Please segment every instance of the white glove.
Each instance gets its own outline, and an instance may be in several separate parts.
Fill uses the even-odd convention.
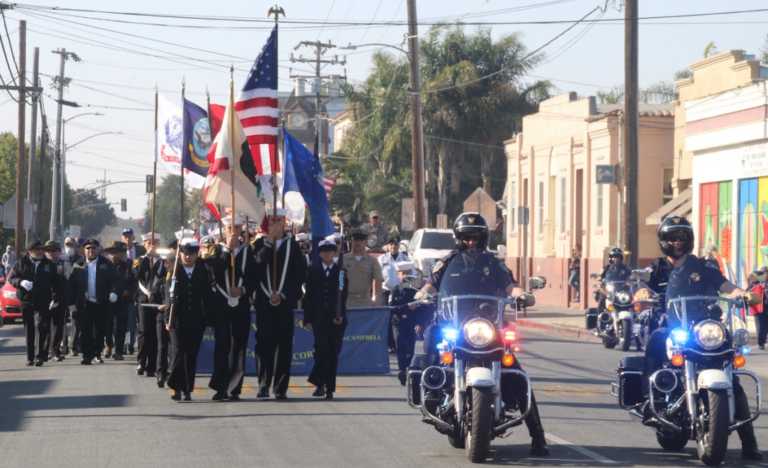
[[[76,307],[75,305],[71,305],[70,304],[69,309],[70,314],[74,313],[76,311]]]
[[[31,291],[31,290],[33,287],[33,282],[28,280],[21,280],[20,285],[23,288],[27,291]]]
[[[118,299],[118,297],[116,293],[113,292],[109,294],[109,302],[112,303],[116,303]]]
[[[58,307],[58,303],[52,300],[49,305],[49,310],[52,310]]]

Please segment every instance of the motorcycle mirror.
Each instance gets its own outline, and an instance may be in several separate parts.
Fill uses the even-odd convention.
[[[596,273],[592,273],[589,275],[591,279],[597,279],[601,276],[600,275]]]
[[[735,347],[739,347],[747,345],[749,340],[749,334],[748,330],[744,329],[739,329],[734,331],[733,338],[733,342]]]
[[[545,277],[541,276],[533,276],[529,278],[528,284],[530,290],[534,290],[543,289],[546,287],[547,281]]]

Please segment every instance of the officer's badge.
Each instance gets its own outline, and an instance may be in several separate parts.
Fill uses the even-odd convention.
[[[692,272],[690,276],[690,280],[695,283],[699,282],[701,278],[700,274],[696,272]]]
[[[475,224],[476,220],[476,217],[474,216],[468,216],[467,221],[468,219],[468,223],[473,224]]]
[[[490,274],[490,269],[487,265],[483,270],[483,274],[486,276],[489,276]]]

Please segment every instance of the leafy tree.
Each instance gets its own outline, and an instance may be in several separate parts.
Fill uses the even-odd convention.
[[[113,224],[117,221],[113,208],[105,199],[100,197],[96,190],[90,189],[75,189],[71,195],[71,199],[73,208],[68,211],[67,216],[69,224],[81,226],[81,237],[92,237],[100,233],[104,227]]]
[[[638,97],[640,102],[648,104],[662,104],[669,103],[676,99],[677,95],[674,83],[665,81],[660,81],[645,88],[640,88]],[[606,91],[597,91],[596,96],[598,103],[612,105],[619,104],[623,104],[624,96],[624,87],[617,85]]]

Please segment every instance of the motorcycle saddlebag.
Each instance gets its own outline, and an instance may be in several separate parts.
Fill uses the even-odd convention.
[[[407,387],[410,393],[408,397],[411,403],[416,406],[421,406],[421,371],[429,366],[428,356],[424,354],[415,354],[412,359],[411,364],[408,369],[408,377]]]
[[[589,330],[596,329],[597,327],[598,312],[596,308],[590,308],[585,310],[585,327]]]
[[[623,408],[631,407],[644,401],[644,384],[645,356],[627,356],[621,359],[617,372],[618,382],[618,403]]]

